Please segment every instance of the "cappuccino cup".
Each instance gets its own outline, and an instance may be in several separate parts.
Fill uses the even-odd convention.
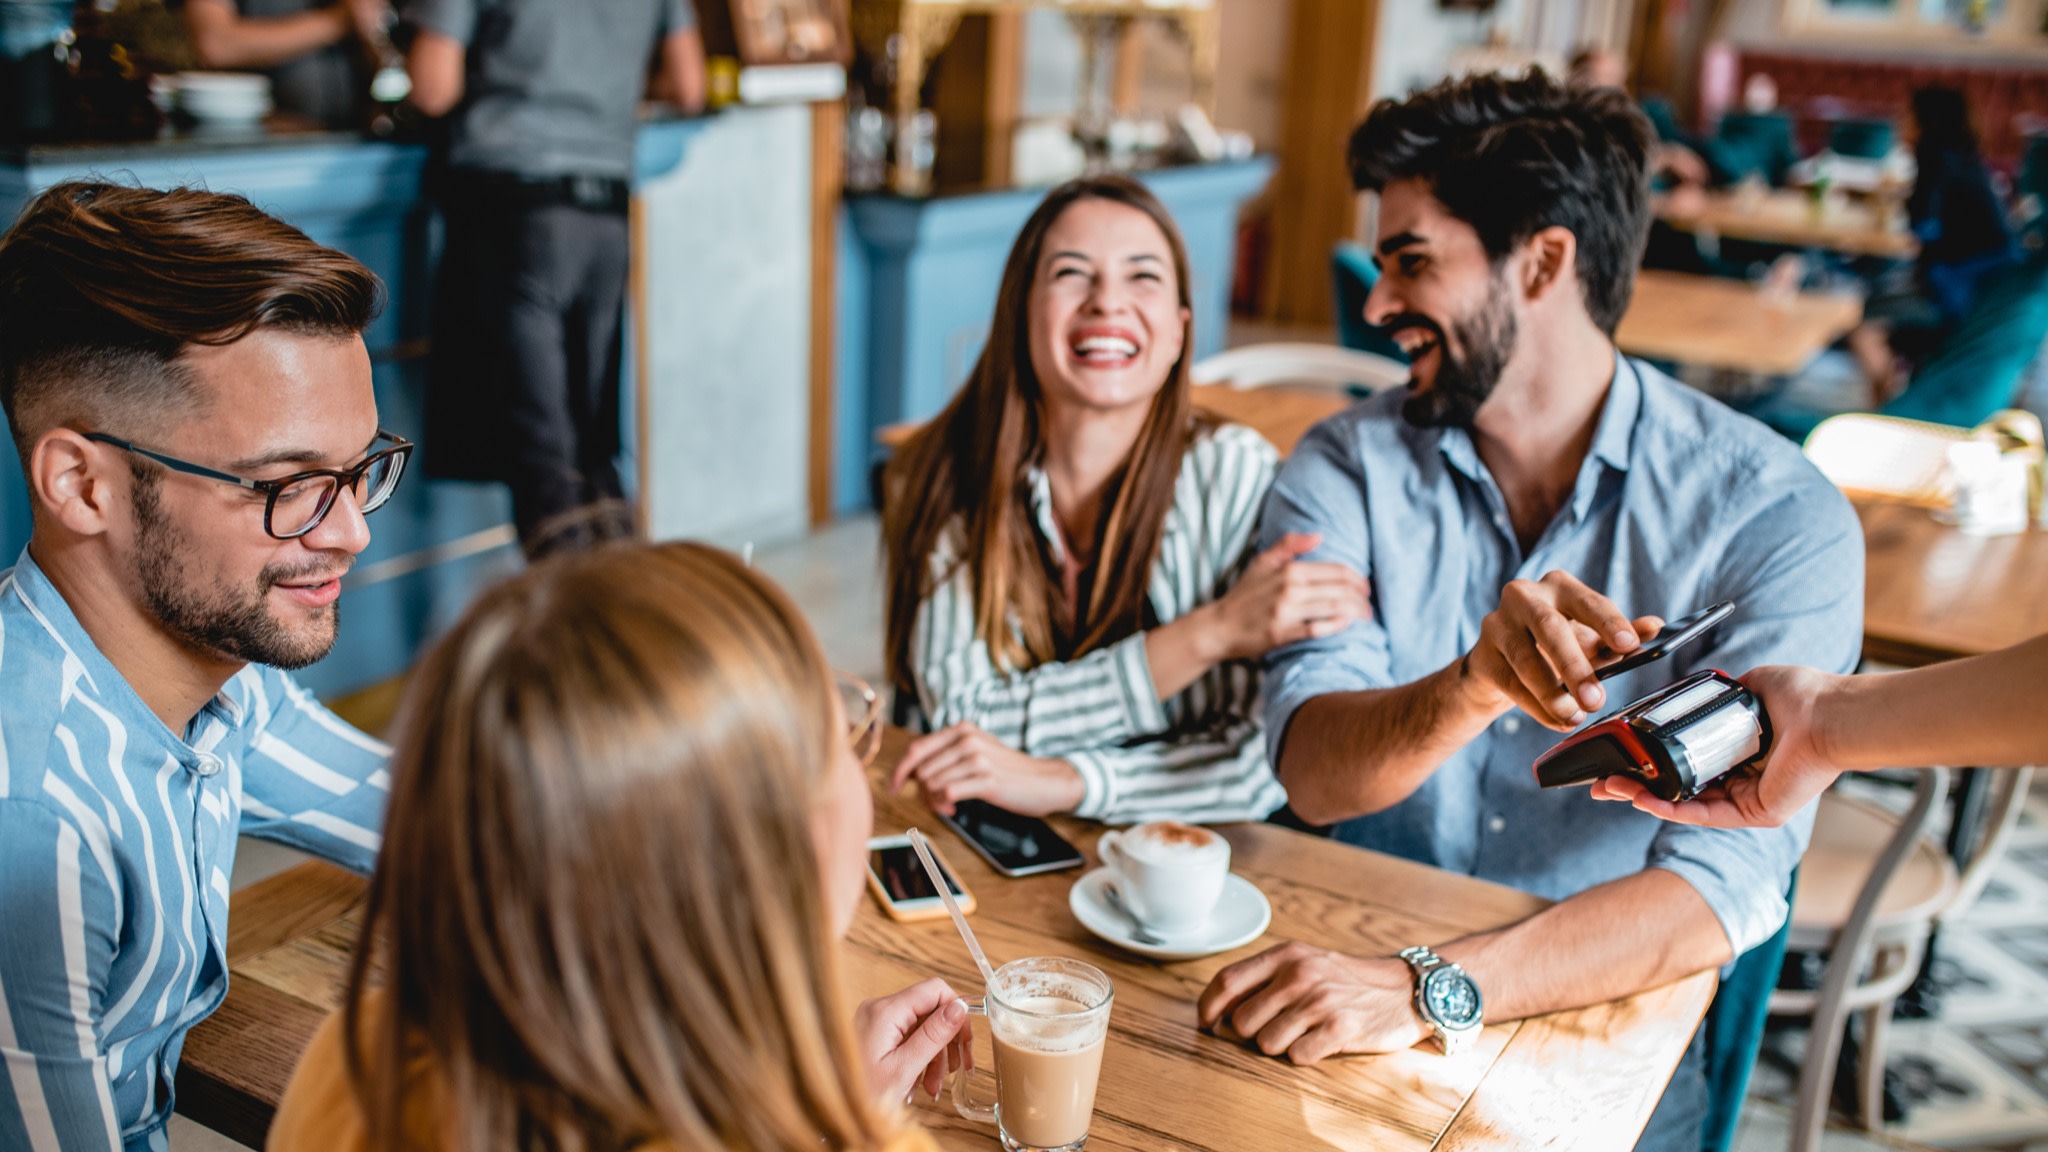
[[[1115,878],[1118,894],[1127,908],[1147,928],[1166,937],[1200,931],[1208,922],[1220,897],[1230,862],[1230,843],[1211,829],[1170,821],[1156,821],[1102,834],[1097,846],[1100,857]]]
[[[952,1095],[956,1111],[969,1120],[996,1125],[1005,1152],[1077,1152],[1084,1147],[1091,1122],[1114,992],[1110,978],[1091,965],[1071,959],[1042,957],[1012,961],[996,971],[983,996],[966,1001],[970,1014],[987,1018],[993,1041],[996,1098],[992,1105],[973,1100],[965,1072],[954,1080]]]

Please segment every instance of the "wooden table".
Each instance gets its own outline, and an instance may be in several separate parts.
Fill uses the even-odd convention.
[[[1919,244],[1910,232],[1886,226],[1886,211],[1882,204],[1838,198],[1827,200],[1825,208],[1817,210],[1809,193],[1793,189],[1770,190],[1757,197],[1731,188],[1698,195],[1675,193],[1666,196],[1657,203],[1656,216],[1677,229],[1701,235],[1892,259],[1913,259]]]
[[[2010,536],[1976,537],[1935,520],[1926,508],[1863,497],[1855,501],[1866,540],[1865,657],[1910,668],[1990,652],[2048,632],[2048,533],[2036,528]]]
[[[1116,1004],[1089,1148],[1100,1152],[1171,1149],[1213,1150],[1566,1148],[1622,1151],[1632,1146],[1704,1012],[1715,986],[1710,972],[1618,1002],[1488,1028],[1473,1053],[1450,1060],[1425,1049],[1299,1068],[1195,1030],[1195,999],[1215,970],[1290,937],[1367,955],[1510,923],[1540,910],[1545,901],[1510,889],[1266,825],[1227,825],[1235,870],[1257,884],[1275,906],[1268,937],[1231,953],[1182,963],[1155,963],[1100,942],[1080,927],[1066,906],[1074,872],[1011,880],[1000,878],[914,799],[878,794],[875,830],[894,833],[915,824],[933,837],[980,904],[973,925],[995,962],[1032,955],[1077,956],[1104,969],[1116,983]],[[339,1004],[363,881],[315,862],[236,893],[229,949],[234,984],[226,1005],[189,1035],[179,1079],[180,1112],[258,1147],[296,1059],[326,1011]],[[865,900],[850,937],[849,977],[861,997],[888,992],[936,973],[964,991],[974,986],[972,964],[948,920],[895,924]],[[946,1149],[983,1151],[995,1145],[993,1133],[926,1104],[916,1114]],[[1091,856],[1099,827],[1064,817],[1055,823]],[[892,730],[876,767],[879,774],[899,758],[909,736]]]
[[[1854,296],[1804,292],[1775,308],[1748,282],[1647,269],[1639,274],[1634,295],[1616,333],[1616,344],[1632,355],[1767,376],[1791,375],[1803,369],[1814,357],[1862,321],[1862,302]]]

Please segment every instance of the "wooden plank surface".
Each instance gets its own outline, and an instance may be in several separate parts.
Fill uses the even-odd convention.
[[[1679,230],[1728,238],[1892,259],[1912,259],[1918,251],[1917,240],[1906,230],[1888,225],[1883,206],[1871,202],[1834,199],[1817,208],[1808,192],[1790,189],[1769,190],[1757,196],[1732,189],[1695,193],[1673,193],[1658,201],[1657,216]]]
[[[1370,955],[1516,921],[1543,907],[1545,901],[1514,890],[1266,825],[1227,826],[1235,871],[1256,883],[1275,907],[1268,937],[1227,954],[1179,963],[1156,963],[1096,940],[1078,925],[1065,904],[1075,872],[1012,880],[997,876],[912,797],[876,794],[876,832],[919,826],[931,834],[980,905],[973,923],[995,961],[1049,953],[1083,958],[1109,972],[1117,987],[1112,1036],[1089,1147],[1100,1150],[1394,1149],[1540,1147],[1625,1150],[1632,1145],[1713,994],[1711,972],[1615,1004],[1489,1027],[1475,1051],[1451,1060],[1426,1050],[1330,1061],[1306,1070],[1195,1030],[1194,999],[1219,967],[1287,937]],[[180,1111],[259,1147],[290,1071],[321,1019],[340,1002],[364,881],[340,869],[313,862],[237,893],[230,951],[233,985],[227,1005],[190,1034],[180,1074]],[[976,984],[970,962],[948,920],[898,925],[865,901],[849,939],[850,978],[860,996],[888,992],[936,973],[966,992]],[[927,1104],[916,1111],[945,1149],[988,1149],[992,1134]],[[1055,823],[1092,857],[1099,827],[1063,817]],[[892,729],[876,768],[877,780],[899,758],[910,737]]]
[[[1974,537],[1936,520],[1926,508],[1874,499],[1855,500],[1864,531],[1866,548],[1865,657],[1911,667],[1993,651],[2048,631],[2048,533],[2034,527],[2014,536]]]
[[[1794,374],[1861,321],[1863,304],[1853,296],[1802,292],[1780,307],[1774,307],[1748,282],[1660,271],[1640,272],[1634,295],[1615,336],[1617,344],[1630,355],[1770,376]]]

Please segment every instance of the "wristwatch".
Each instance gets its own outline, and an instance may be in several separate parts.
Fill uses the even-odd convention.
[[[1480,1034],[1483,1023],[1483,1000],[1476,982],[1458,965],[1445,960],[1427,946],[1416,946],[1402,950],[1398,956],[1409,964],[1415,979],[1414,1001],[1418,1013],[1429,1026],[1445,1055],[1456,1055],[1469,1048]]]

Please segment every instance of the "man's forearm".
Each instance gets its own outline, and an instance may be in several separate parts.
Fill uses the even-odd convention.
[[[1727,963],[1732,957],[1731,946],[1711,907],[1684,878],[1665,870],[1651,869],[1592,888],[1508,928],[1467,937],[1435,948],[1439,954],[1465,968],[1482,991],[1488,1021],[1513,1020],[1615,1000]]]
[[[1504,700],[1492,702],[1461,673],[1461,664],[1455,663],[1422,680],[1398,688],[1329,693],[1303,703],[1288,724],[1276,771],[1296,814],[1310,823],[1329,824],[1385,810],[1407,798],[1447,759],[1469,743],[1508,708]]]
[[[216,0],[191,0],[188,9],[188,25],[196,55],[209,68],[265,68],[280,65],[348,38],[351,28],[345,8],[339,5],[311,9],[278,17],[241,17],[231,4]]]

